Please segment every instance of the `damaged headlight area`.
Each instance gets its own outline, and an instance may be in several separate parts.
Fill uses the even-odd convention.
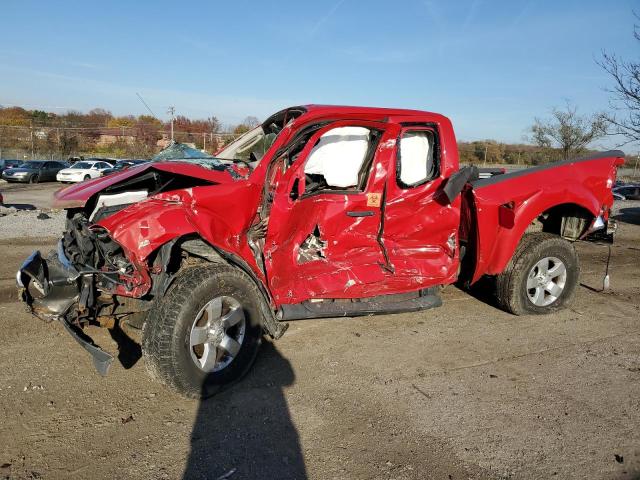
[[[24,263],[17,275],[17,282],[23,299],[34,315],[45,320],[64,320],[70,324],[80,327],[97,320],[104,308],[114,309],[119,303],[115,294],[118,287],[130,290],[135,284],[135,267],[126,257],[121,246],[111,239],[107,231],[98,225],[92,225],[81,212],[68,218],[66,231],[57,248],[44,259],[40,252],[34,252]]]
[[[90,223],[82,213],[77,213],[67,220],[67,226],[62,241],[62,247],[65,255],[72,264],[83,271],[94,271],[102,277],[104,287],[108,289],[112,288],[117,284],[121,284],[119,277],[131,277],[134,272],[134,267],[125,256],[121,246],[111,239],[107,231],[103,227]]]

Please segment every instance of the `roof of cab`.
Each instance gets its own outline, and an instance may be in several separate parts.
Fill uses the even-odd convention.
[[[382,120],[391,117],[420,117],[424,120],[425,119],[433,120],[446,119],[443,115],[433,112],[410,109],[374,107],[331,105],[310,104],[296,107],[291,107],[286,110],[293,109],[303,109],[306,111],[305,116],[321,117],[334,115],[347,116],[364,116]]]

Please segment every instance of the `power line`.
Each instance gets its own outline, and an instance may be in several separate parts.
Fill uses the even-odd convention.
[[[140,100],[147,109],[151,114],[152,116],[157,118],[153,111],[150,108],[139,93],[136,92],[136,94]]]

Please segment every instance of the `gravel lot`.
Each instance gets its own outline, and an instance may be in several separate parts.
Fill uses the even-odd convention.
[[[29,211],[19,211],[9,212],[3,216],[0,216],[0,239],[20,238],[29,237],[37,238],[48,237],[59,237],[63,232],[65,224],[65,211],[49,211],[31,210]],[[37,218],[41,213],[45,213],[49,218],[41,220]],[[2,215],[4,209],[0,208],[0,215]]]
[[[120,356],[106,379],[94,373],[89,357],[57,323],[46,324],[30,317],[14,299],[14,271],[31,250],[53,248],[61,223],[40,238],[22,233],[0,241],[0,320],[5,328],[0,342],[0,478],[211,478],[246,479],[250,478],[493,479],[640,479],[640,202],[622,202],[615,207],[621,225],[611,258],[612,290],[600,292],[607,248],[586,244],[578,244],[582,268],[581,284],[572,308],[551,316],[512,316],[475,296],[449,286],[443,293],[444,307],[424,312],[361,318],[297,321],[279,341],[265,344],[249,377],[229,391],[206,402],[186,401],[149,379],[135,349],[121,350],[106,330],[92,328],[89,332],[100,346]],[[14,232],[40,228],[30,212],[2,218]]]
[[[8,183],[0,179],[0,191],[4,198],[4,205],[0,207],[0,239],[32,237],[36,238],[47,237],[58,237],[62,234],[65,223],[65,211],[51,210],[52,194],[62,186],[55,182],[50,182],[34,185],[15,183]],[[51,218],[41,220],[37,218],[42,212]]]

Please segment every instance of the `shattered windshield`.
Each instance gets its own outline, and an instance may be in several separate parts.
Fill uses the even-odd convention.
[[[165,161],[178,161],[198,164],[206,168],[224,170],[225,166],[218,159],[207,153],[185,144],[174,142],[150,159],[152,162]]]

